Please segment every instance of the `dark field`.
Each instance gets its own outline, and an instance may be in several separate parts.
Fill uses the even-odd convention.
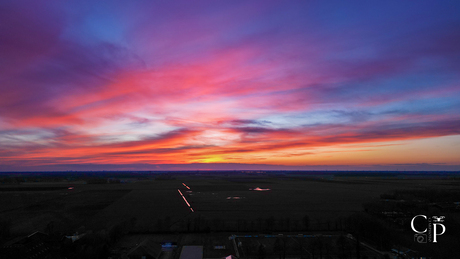
[[[166,241],[177,242],[177,249],[163,253],[162,258],[178,258],[183,245],[202,245],[205,257],[219,258],[236,253],[235,246],[242,258],[259,258],[262,253],[268,258],[279,258],[282,253],[291,258],[355,258],[357,239],[361,241],[360,254],[368,258],[380,258],[391,253],[393,249],[416,250],[418,255],[427,255],[433,258],[447,258],[460,256],[459,242],[460,220],[460,179],[457,174],[434,174],[360,173],[356,175],[347,173],[275,173],[255,174],[239,172],[230,173],[208,172],[181,172],[177,173],[94,173],[81,176],[77,173],[30,178],[11,176],[0,181],[0,242],[5,244],[18,237],[25,236],[38,231],[49,234],[55,244],[54,253],[60,253],[73,258],[106,258],[110,254],[115,258],[119,258],[147,239],[156,244]],[[420,214],[445,216],[446,233],[439,237],[439,243],[416,243],[410,225],[411,218]],[[63,237],[77,233],[86,233],[81,242],[69,246]]]
[[[32,191],[25,192],[25,191],[16,192],[0,193],[2,210],[1,217],[2,221],[10,222],[12,235],[22,235],[38,231],[47,232],[47,227],[50,222],[54,222],[59,231],[69,231],[87,223],[91,221],[93,216],[98,213],[113,202],[129,192],[129,190],[102,190],[92,189],[94,190],[76,191],[54,191],[50,192]]]
[[[221,217],[229,220],[244,219],[256,220],[261,217],[266,218],[272,216],[276,218],[290,218],[295,221],[308,214],[312,222],[312,226],[316,223],[323,224],[341,217],[347,216],[355,212],[363,210],[363,203],[379,199],[381,194],[403,189],[458,189],[458,185],[453,185],[451,180],[399,179],[369,179],[356,177],[321,180],[308,178],[286,179],[267,178],[262,182],[258,181],[252,182],[248,181],[242,182],[228,181],[224,179],[184,179],[192,191],[189,198],[195,210],[204,216],[210,218]],[[257,187],[270,189],[270,191],[249,191]],[[240,197],[240,199],[226,199],[229,197]]]
[[[211,228],[218,223],[224,228],[234,228],[237,220],[243,220],[256,222],[271,217],[278,221],[285,220],[290,222],[281,226],[294,231],[302,227],[302,218],[308,214],[311,229],[324,229],[338,219],[363,210],[363,203],[379,199],[381,194],[399,190],[422,189],[459,190],[458,180],[440,178],[426,179],[413,178],[403,179],[392,177],[338,177],[325,179],[309,176],[277,177],[260,175],[256,177],[237,176],[188,176],[182,173],[173,179],[161,180],[151,178],[113,184],[84,184],[80,182],[19,184],[12,187],[4,185],[0,190],[0,220],[11,223],[11,235],[18,235],[30,233],[38,230],[45,231],[50,222],[67,231],[83,226],[89,229],[98,230],[107,228],[132,218],[136,218],[135,232],[149,232],[175,230],[180,231],[187,227],[186,222],[196,218],[206,221],[205,225]],[[196,213],[191,213],[176,189],[181,189],[191,204]],[[188,193],[182,183],[186,183],[192,189]],[[271,190],[268,191],[252,191],[257,187]],[[239,199],[226,199],[230,197],[239,197]],[[70,186],[74,187],[73,191],[66,188]]]

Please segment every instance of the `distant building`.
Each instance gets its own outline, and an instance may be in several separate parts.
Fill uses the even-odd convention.
[[[203,246],[183,246],[182,249],[180,256],[180,259],[203,259]]]
[[[162,251],[162,248],[160,244],[154,242],[148,238],[146,238],[146,239],[136,246],[128,251],[124,257],[124,258],[135,259],[157,259],[159,258]]]
[[[400,248],[395,248],[391,249],[391,257],[395,259],[402,258],[414,259],[423,258],[421,257],[420,257],[417,251],[412,250],[408,248],[402,247],[398,247]]]
[[[52,258],[51,251],[51,247],[49,243],[49,236],[46,234],[38,231],[33,233],[26,237],[21,237],[10,241],[3,245],[0,254],[0,258],[11,259],[43,259]]]
[[[80,239],[86,235],[86,233],[82,233],[82,234],[75,233],[74,235],[68,236],[64,236],[69,239],[73,242],[74,242]]]
[[[460,204],[457,202],[437,202],[439,203],[434,203],[433,206],[440,209],[440,210],[444,212],[448,212],[459,211],[460,209]]]

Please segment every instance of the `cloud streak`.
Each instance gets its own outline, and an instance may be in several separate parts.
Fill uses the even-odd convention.
[[[14,168],[85,164],[97,165],[221,163],[223,170],[226,163],[301,165],[332,164],[362,164],[364,158],[374,165],[401,163],[399,159],[382,156],[389,149],[398,152],[413,145],[427,144],[422,149],[458,151],[458,147],[442,140],[448,137],[459,143],[460,78],[459,73],[460,20],[457,15],[460,6],[427,1],[424,5],[383,3],[379,7],[336,4],[266,1],[224,3],[204,2],[192,4],[187,1],[154,3],[99,2],[95,5],[74,0],[67,3],[27,1],[20,3],[8,0],[0,7],[0,46],[0,171]],[[407,164],[426,164],[416,151],[406,153]],[[460,164],[460,160],[438,155],[432,163]],[[351,148],[352,145],[367,145],[371,148]],[[413,19],[424,20],[414,24]]]

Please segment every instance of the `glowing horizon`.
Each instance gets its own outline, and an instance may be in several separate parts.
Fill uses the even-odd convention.
[[[381,3],[270,1],[215,2],[165,1],[151,2],[97,1],[7,1],[0,4],[0,37],[0,171],[35,170],[75,170],[80,165],[87,165],[86,169],[106,167],[111,169],[142,168],[152,170],[170,165],[211,164],[217,169],[233,169],[232,165],[289,166],[299,168],[369,168],[376,170],[387,168],[411,168],[417,170],[460,170],[460,16],[460,3],[429,1],[406,3],[386,1]]]

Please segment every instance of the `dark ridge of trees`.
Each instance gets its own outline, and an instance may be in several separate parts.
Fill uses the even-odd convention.
[[[105,178],[159,178],[163,177],[166,178],[180,176],[202,175],[223,176],[230,177],[241,176],[240,180],[259,180],[265,177],[287,177],[291,176],[300,177],[319,177],[323,176],[332,177],[358,177],[363,176],[370,177],[397,178],[403,177],[410,178],[414,177],[416,178],[445,177],[460,180],[460,171],[367,171],[339,171],[317,170],[227,170],[205,171],[196,170],[174,171],[151,171],[147,170],[139,171],[115,171],[52,171],[30,172],[0,172],[0,183],[30,181],[61,181],[62,179],[75,180],[86,178],[100,177]],[[261,174],[256,176],[250,172]]]
[[[300,231],[343,231],[345,226],[345,218],[339,218],[332,221],[310,220],[310,216],[306,215],[301,219],[295,219],[288,217],[276,217],[272,216],[266,217],[260,217],[256,219],[241,219],[227,220],[218,217],[208,218],[197,213],[191,214],[184,218],[173,222],[170,216],[164,218],[160,218],[153,222],[150,228],[144,227],[143,230],[132,230],[137,233],[176,233],[180,232],[197,233],[224,232],[247,233],[255,232],[266,233]]]
[[[382,220],[374,217],[373,216],[363,212],[359,212],[354,214],[347,218],[345,228],[346,231],[356,237],[360,237],[370,243],[382,250],[390,250],[392,247],[392,245],[398,243],[398,232],[389,226],[389,224]]]
[[[11,227],[12,225],[10,220],[0,220],[0,243],[2,243],[9,238],[10,238],[11,234]]]

